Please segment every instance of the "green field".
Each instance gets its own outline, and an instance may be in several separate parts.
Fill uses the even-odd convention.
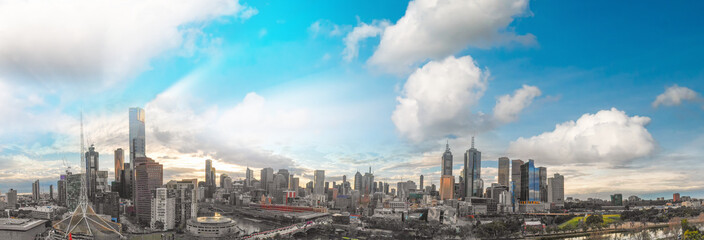
[[[559,225],[559,228],[565,228],[566,226],[570,226],[575,228],[579,226],[579,222],[583,220],[584,216],[579,216],[581,217],[575,217],[571,219],[566,222]],[[612,223],[620,220],[620,215],[616,214],[611,214],[613,215],[602,215],[602,219],[604,220],[603,226],[607,226]]]

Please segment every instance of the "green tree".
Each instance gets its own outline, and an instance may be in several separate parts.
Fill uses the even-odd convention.
[[[601,215],[590,215],[585,221],[586,225],[592,226],[596,225],[600,225],[604,223],[603,218]]]

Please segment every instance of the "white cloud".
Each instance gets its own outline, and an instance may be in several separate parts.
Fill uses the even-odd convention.
[[[27,1],[0,1],[0,22],[9,24],[0,24],[0,67],[0,73],[10,80],[21,82],[30,81],[48,84],[58,81],[75,82],[97,81],[101,82],[91,86],[110,85],[148,69],[150,60],[172,50],[179,50],[192,44],[188,39],[196,39],[191,34],[202,34],[198,29],[211,20],[229,16],[234,16],[244,8],[235,0],[200,0],[174,1],[162,0],[148,1],[130,0],[124,1],[90,0],[48,1],[31,0]]]
[[[345,48],[343,51],[344,58],[346,61],[350,61],[356,58],[358,54],[359,49],[359,42],[367,38],[379,36],[383,32],[385,28],[389,26],[389,22],[385,20],[380,21],[374,20],[372,24],[368,24],[361,22],[344,38]]]
[[[342,35],[343,32],[342,27],[329,21],[329,20],[322,19],[316,21],[309,26],[308,30],[309,32],[312,36],[314,38],[320,35],[325,35],[331,37],[338,36]]]
[[[524,85],[522,88],[515,91],[513,96],[507,94],[499,98],[493,110],[494,114],[494,118],[499,121],[505,123],[512,122],[518,119],[518,114],[525,108],[531,104],[533,99],[541,95],[542,94],[539,88],[534,86]]]
[[[613,108],[609,110],[602,110],[594,114],[584,114],[576,121],[569,121],[557,125],[553,131],[528,138],[520,138],[510,143],[508,151],[511,156],[534,159],[539,162],[550,164],[583,163],[587,164],[603,162],[615,165],[627,163],[632,160],[651,155],[656,147],[656,142],[646,128],[650,121],[649,117],[634,116],[630,117],[624,112]]]
[[[369,63],[382,66],[385,71],[400,73],[405,73],[417,64],[428,59],[439,59],[456,53],[470,46],[483,48],[513,42],[518,42],[526,44],[532,44],[536,41],[533,35],[517,35],[507,26],[517,17],[528,13],[528,0],[450,0],[446,1],[430,0],[416,0],[409,3],[405,15],[393,25],[385,29],[377,50],[369,60]]]
[[[656,108],[661,105],[668,106],[676,106],[681,105],[683,101],[694,101],[699,99],[699,94],[691,89],[685,87],[681,87],[675,84],[665,90],[665,92],[657,96],[654,102],[652,102],[652,107]]]
[[[254,8],[248,7],[245,8],[245,9],[241,11],[240,17],[242,20],[246,20],[252,17],[257,14],[258,14],[258,10]]]
[[[419,141],[429,138],[461,134],[469,130],[475,130],[476,123],[481,120],[483,116],[471,114],[470,108],[476,104],[486,90],[489,73],[480,69],[470,56],[458,58],[450,56],[441,61],[432,61],[415,71],[408,79],[403,88],[402,96],[397,98],[398,104],[392,115],[392,119],[398,131],[403,135],[415,141]]]

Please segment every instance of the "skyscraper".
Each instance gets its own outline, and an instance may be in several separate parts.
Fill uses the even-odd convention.
[[[50,185],[49,199],[53,201],[54,200],[53,195],[54,195],[53,192],[54,192],[53,189],[53,185]]]
[[[262,168],[260,172],[260,182],[262,189],[266,190],[270,189],[269,188],[268,184],[273,183],[274,178],[273,173],[273,169],[271,168]]]
[[[58,202],[59,206],[66,206],[66,181],[67,175],[63,175],[63,173],[60,177],[60,180],[57,181],[58,198]]]
[[[363,178],[360,172],[358,170],[355,175],[354,182],[354,190],[356,190],[362,192],[363,184]]]
[[[114,153],[114,165],[115,173],[114,177],[116,182],[121,182],[121,171],[123,170],[124,164],[124,152],[122,148],[117,148]]]
[[[453,161],[453,157],[449,147],[449,140],[446,144],[446,149],[441,159],[441,175],[448,175],[452,176]]]
[[[369,168],[369,172],[368,172],[364,174],[363,183],[363,191],[360,193],[365,194],[372,194],[373,192],[373,188],[374,176],[371,172],[371,165]]]
[[[85,154],[86,184],[87,196],[89,200],[94,201],[95,199],[95,195],[97,187],[97,174],[99,167],[99,153],[95,149],[94,145],[92,143],[88,150]]]
[[[546,167],[539,167],[538,169],[539,173],[539,177],[540,195],[540,201],[543,202],[548,202],[548,191],[547,184],[548,186],[547,177],[547,171]]]
[[[131,162],[133,164],[136,157],[146,157],[145,150],[145,112],[142,108],[137,107],[129,109],[129,136],[130,156]],[[133,168],[136,165],[132,164]]]
[[[324,194],[325,188],[324,186],[325,172],[324,170],[315,170],[314,173],[314,194],[316,194],[320,195]]]
[[[540,176],[539,171],[534,165],[534,161],[529,159],[529,161],[520,166],[521,172],[521,183],[520,202],[530,204],[540,202],[540,188],[539,184]]]
[[[420,175],[420,182],[419,180],[420,188],[421,192],[424,188],[424,182],[423,184],[424,180],[424,176],[422,175]]]
[[[225,187],[226,183],[225,183],[227,178],[229,178],[229,176],[228,175],[223,173],[223,174],[220,175],[220,187],[223,188]]]
[[[278,187],[285,189],[288,188],[289,184],[289,175],[290,175],[288,170],[286,169],[279,169],[277,173],[277,174],[281,174],[284,178],[284,182],[280,184],[282,184],[283,185]]]
[[[481,152],[474,148],[474,137],[472,137],[472,143],[471,148],[466,151],[464,157],[464,174],[465,186],[464,193],[466,197],[482,197],[483,193],[481,177]]]
[[[549,198],[548,198],[550,202],[560,203],[564,201],[564,176],[560,175],[559,173],[555,173],[553,177],[548,179]]]
[[[505,157],[500,157],[498,160],[498,183],[503,186],[509,186],[509,158]]]
[[[524,163],[522,160],[518,159],[516,160],[512,160],[511,165],[511,181],[514,182],[514,196],[516,199],[520,199],[521,195],[521,167]]]
[[[163,185],[163,166],[152,159],[147,157],[138,157],[134,159],[135,180],[134,178],[135,191],[133,192],[135,201],[134,203],[135,207],[135,211],[140,221],[151,222],[151,210],[152,192]]]
[[[252,185],[252,181],[254,178],[253,174],[253,170],[252,170],[247,167],[246,171],[245,184],[247,187],[251,187]]]
[[[213,177],[212,169],[213,170],[212,164],[212,160],[208,159],[205,162],[205,174],[206,194],[205,192],[206,198],[212,198],[213,193],[211,187],[215,185],[215,180]]]
[[[15,209],[17,202],[17,190],[11,189],[7,192],[7,200],[9,208],[14,209]]]
[[[35,181],[32,186],[32,199],[34,202],[38,202],[40,199],[40,189],[39,180],[35,180]]]

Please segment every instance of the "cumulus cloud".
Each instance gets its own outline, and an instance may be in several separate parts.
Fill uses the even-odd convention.
[[[203,39],[192,36],[201,34],[200,28],[210,20],[236,16],[244,8],[235,0],[202,0],[172,1],[164,0],[146,1],[130,0],[126,1],[90,0],[48,1],[31,0],[27,1],[0,1],[0,22],[9,23],[0,25],[0,68],[0,74],[18,82],[29,81],[45,83],[60,81],[76,82],[99,81],[103,84],[110,85],[148,69],[150,60],[169,51],[188,47],[193,44],[191,39]],[[251,17],[256,11],[248,7],[241,17]]]
[[[681,87],[676,84],[672,86],[667,88],[664,93],[660,94],[656,98],[652,103],[652,107],[656,108],[661,105],[668,106],[676,106],[681,105],[683,101],[695,101],[699,99],[699,94],[691,89],[685,87]]]
[[[526,44],[531,44],[535,42],[535,38],[532,34],[522,35],[515,34],[508,26],[516,17],[528,14],[528,0],[451,0],[447,1],[427,0],[417,0],[409,2],[405,15],[394,24],[384,30],[379,46],[373,56],[369,59],[369,63],[382,66],[387,71],[399,73],[405,73],[415,65],[428,59],[439,59],[458,52],[470,46],[485,48],[494,45],[515,42]]]
[[[331,21],[323,19],[320,19],[311,24],[308,29],[309,32],[313,38],[323,35],[331,37],[338,36],[342,35],[343,31],[343,27],[340,26],[331,22]]]
[[[553,131],[528,138],[520,138],[510,143],[508,151],[512,156],[524,158],[531,158],[542,163],[552,164],[583,163],[589,164],[596,163],[605,163],[616,165],[627,163],[632,160],[652,155],[656,147],[656,142],[646,128],[650,121],[649,117],[635,116],[629,116],[624,112],[613,108],[609,110],[602,110],[594,114],[584,114],[576,121],[569,121],[557,125]]]
[[[380,21],[374,20],[372,24],[368,24],[361,22],[352,31],[348,33],[344,39],[345,47],[343,51],[343,56],[346,61],[350,61],[356,58],[358,54],[359,49],[359,42],[367,38],[375,37],[382,33],[385,28],[389,26],[389,22],[385,20]]]
[[[392,115],[392,120],[400,133],[412,140],[419,141],[429,137],[439,137],[463,133],[457,131],[477,130],[473,129],[483,116],[471,113],[470,108],[476,104],[486,90],[489,72],[483,71],[478,67],[470,56],[458,58],[451,56],[439,61],[432,61],[417,70],[409,77],[402,90],[402,96],[397,98],[398,103]]]
[[[539,88],[534,86],[524,85],[522,88],[515,91],[513,96],[507,94],[499,98],[493,110],[494,118],[499,121],[505,123],[512,122],[518,119],[518,114],[525,108],[531,104],[533,99],[541,95],[542,94]]]

